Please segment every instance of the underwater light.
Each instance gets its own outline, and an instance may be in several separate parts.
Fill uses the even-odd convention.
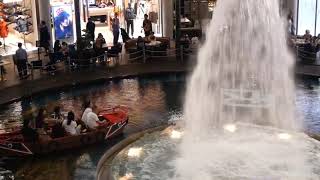
[[[181,138],[183,133],[175,130],[172,130],[170,138],[171,137],[173,139],[180,139]]]
[[[127,173],[126,175],[118,179],[121,180],[129,180],[133,178],[133,174],[131,173]]]
[[[236,125],[232,124],[226,124],[223,128],[227,131],[228,131],[232,133],[234,133],[237,129]]]
[[[130,148],[128,152],[128,156],[131,157],[140,157],[142,150],[142,148]]]
[[[279,135],[278,133],[278,138],[282,140],[286,140],[291,139],[291,135],[287,133],[280,133]]]

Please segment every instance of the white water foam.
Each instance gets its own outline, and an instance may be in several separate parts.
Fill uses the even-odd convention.
[[[180,153],[176,160],[176,173],[173,179],[183,180],[230,179],[288,179],[292,180],[319,179],[319,172],[316,167],[319,160],[314,152],[315,146],[306,138],[299,138],[287,139],[285,143],[274,137],[272,133],[265,135],[265,127],[271,127],[297,133],[301,126],[297,117],[296,119],[294,87],[292,72],[294,60],[287,47],[286,40],[285,21],[279,15],[279,0],[220,0],[217,4],[212,20],[206,34],[207,39],[198,56],[198,63],[191,77],[188,85],[184,112],[185,124],[185,135],[180,146]],[[251,125],[234,133],[224,134],[223,126],[227,124],[238,124],[246,123]],[[251,128],[256,125],[262,128]]]

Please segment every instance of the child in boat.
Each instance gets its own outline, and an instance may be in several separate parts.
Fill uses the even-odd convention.
[[[76,122],[75,121],[75,116],[73,112],[71,110],[69,113],[68,111],[67,119],[63,121],[62,126],[68,134],[73,135],[77,135],[81,133],[81,125],[78,126]]]

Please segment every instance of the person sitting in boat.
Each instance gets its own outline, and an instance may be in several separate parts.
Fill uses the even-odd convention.
[[[97,109],[97,107],[95,106],[93,106],[92,111],[88,112],[86,119],[86,126],[90,129],[95,129],[99,127],[99,123],[100,124],[104,122],[101,122],[98,116],[95,112]]]
[[[68,111],[67,119],[64,120],[62,124],[62,126],[68,134],[73,135],[77,135],[81,133],[81,125],[78,126],[76,122],[75,121],[75,116],[73,112],[71,110],[69,113]]]
[[[91,106],[91,102],[90,101],[86,101],[83,105],[84,109],[85,109],[82,115],[81,119],[82,123],[86,124],[87,118],[87,114],[90,112],[92,112]]]
[[[39,139],[39,135],[36,130],[30,127],[30,120],[29,118],[25,118],[23,121],[23,126],[21,130],[21,134],[23,135],[25,141],[31,142],[35,142]]]
[[[63,119],[63,116],[61,112],[61,108],[58,106],[57,105],[54,109],[54,111],[52,115],[52,118],[57,121],[59,121]]]
[[[45,120],[45,110],[44,108],[40,108],[38,112],[38,114],[35,120],[36,120],[35,123],[35,128],[39,129],[44,128]]]

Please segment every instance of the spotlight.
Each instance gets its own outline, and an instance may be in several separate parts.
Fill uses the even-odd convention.
[[[142,148],[130,148],[128,152],[128,156],[131,157],[140,157],[142,150]]]
[[[171,138],[174,139],[180,139],[181,138],[183,133],[175,130],[172,130],[171,134]]]
[[[280,133],[279,135],[278,133],[278,138],[282,140],[287,140],[291,139],[291,135],[286,133]]]
[[[234,133],[237,129],[236,125],[232,124],[226,124],[223,128],[227,131],[228,131],[232,133]]]
[[[129,180],[133,178],[133,174],[131,173],[127,173],[126,175],[118,179],[121,180]]]

